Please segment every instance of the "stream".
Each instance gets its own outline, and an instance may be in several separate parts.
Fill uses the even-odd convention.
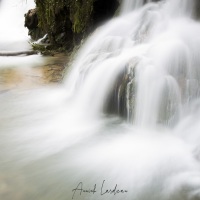
[[[58,54],[53,57],[39,55],[4,57],[0,57],[0,199],[7,200],[126,200],[200,200],[200,86],[200,23],[193,17],[195,1],[185,0],[169,0],[157,2],[138,0],[123,0],[120,16],[113,19],[97,29],[87,40],[80,49],[66,73],[69,56],[62,54]],[[23,14],[29,9],[34,7],[34,1],[30,0],[26,3],[20,0],[2,0],[0,6],[0,52],[31,50],[27,31],[23,26]],[[124,99],[126,104],[122,106],[120,96],[123,84],[116,90],[117,95],[112,103],[116,109],[114,114],[106,112],[105,108],[118,78],[123,72],[127,75]],[[120,109],[126,110],[126,115],[122,117],[119,113]],[[14,21],[19,22],[12,26]],[[6,24],[4,19],[9,19]]]

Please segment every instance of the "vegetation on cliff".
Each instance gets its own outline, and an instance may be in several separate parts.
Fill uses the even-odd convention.
[[[33,40],[39,39],[43,35],[48,34],[48,42],[55,48],[71,49],[74,45],[79,43],[81,39],[93,30],[98,24],[107,19],[113,16],[119,5],[118,0],[35,0],[36,5],[36,9],[30,10],[25,16],[25,26],[29,29],[29,33]]]

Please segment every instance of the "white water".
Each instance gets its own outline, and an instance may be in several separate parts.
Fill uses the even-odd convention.
[[[127,14],[127,13],[139,8],[140,8],[146,3],[152,2],[152,0],[133,0],[135,1],[131,0],[124,0],[126,1],[122,1],[121,10],[120,8],[121,14]]]
[[[26,199],[31,198],[40,200],[71,199],[73,194],[72,189],[76,188],[79,182],[83,182],[83,189],[93,189],[97,183],[97,192],[93,194],[76,192],[74,199],[84,200],[101,199],[107,200],[111,199],[144,200],[200,200],[200,137],[199,86],[200,76],[199,72],[200,60],[200,23],[192,19],[193,7],[193,1],[168,0],[160,3],[150,3],[142,6],[142,1],[132,1],[133,5],[141,2],[140,8],[134,10],[124,9],[122,16],[109,22],[94,33],[80,50],[72,66],[71,73],[67,75],[64,87],[52,89],[42,89],[34,91],[10,92],[1,95],[0,119],[1,145],[0,157],[1,163],[0,167],[4,174],[10,173],[14,179],[1,175],[4,180],[0,183],[10,182],[8,199]],[[115,80],[123,70],[127,71],[130,79],[126,91],[127,102],[126,107],[129,124],[116,117],[103,114],[103,110]],[[126,194],[114,194],[100,195],[102,181],[106,179],[105,188],[112,189],[118,184],[118,188],[129,190]],[[132,87],[136,88],[133,94]],[[117,102],[118,107],[122,105]],[[4,194],[0,192],[0,196]]]
[[[0,22],[1,26],[0,33],[0,51],[9,51],[14,50],[12,51],[21,50],[25,50],[30,49],[30,46],[27,41],[28,41],[28,31],[24,26],[24,15],[29,9],[34,8],[34,1],[28,0],[3,0],[0,5]]]
[[[25,17],[24,19],[24,14],[30,9],[35,7],[35,4],[33,0],[1,0],[0,7],[0,52],[2,53],[22,51],[31,50],[31,46],[29,43],[30,39],[28,35],[28,29],[24,27]],[[36,55],[32,55],[34,56],[23,57],[25,56],[17,57],[0,57],[1,67],[8,67],[27,66],[41,64],[41,60],[40,56]]]

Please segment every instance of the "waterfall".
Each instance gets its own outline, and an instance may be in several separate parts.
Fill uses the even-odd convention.
[[[197,14],[196,7],[198,0],[170,0],[156,1],[124,0],[120,16],[113,19],[97,29],[84,43],[78,52],[65,76],[64,84],[53,87],[43,87],[36,89],[1,91],[0,97],[0,199],[17,200],[35,199],[40,200],[91,200],[95,199],[106,200],[200,200],[200,73],[200,25]],[[26,41],[25,37],[12,38],[13,33],[7,28],[0,39],[0,49],[4,49],[8,45],[9,49],[19,49],[15,42],[22,44]],[[1,15],[5,16],[9,14],[14,22],[20,8],[11,6],[20,1],[3,0],[0,5]],[[8,28],[4,20],[0,17],[3,27]],[[16,33],[23,30],[16,26]],[[18,57],[24,62],[25,57]],[[4,64],[1,59],[0,68]],[[18,66],[22,65],[17,61]]]
[[[179,121],[185,108],[194,101],[199,98],[199,71],[198,67],[200,63],[197,50],[200,41],[198,35],[200,31],[199,22],[195,21],[191,15],[194,8],[194,1],[188,1],[171,0],[157,3],[148,3],[138,10],[132,11],[127,10],[127,14],[112,20],[102,27],[97,30],[86,43],[82,49],[74,62],[72,75],[67,82],[68,91],[76,90],[77,103],[81,108],[97,113],[102,112],[109,98],[109,94],[114,92],[112,87],[115,87],[115,100],[117,105],[116,109],[127,110],[126,115],[129,121],[137,124],[154,126],[161,123],[172,126]],[[125,105],[120,104],[121,99],[119,93],[122,89],[122,84],[126,88],[125,95],[126,101]],[[129,80],[118,80],[120,74],[125,73]],[[124,5],[130,2],[134,4],[145,2],[139,1],[124,1]],[[120,87],[116,87],[116,81],[121,81]]]
[[[125,14],[133,10],[137,9],[141,7],[146,3],[152,2],[154,0],[133,0],[135,1],[131,0],[124,0],[126,1],[122,1],[121,10],[121,14]]]
[[[119,133],[124,135],[111,142],[105,142],[87,149],[80,155],[82,161],[75,159],[75,163],[90,163],[89,170],[93,170],[104,177],[111,176],[122,184],[131,186],[131,193],[126,199],[143,200],[194,200],[200,198],[199,150],[200,142],[199,128],[200,76],[200,36],[200,24],[196,17],[196,1],[185,0],[147,1],[134,1],[124,0],[122,6],[121,15],[96,30],[83,46],[79,52],[72,66],[72,71],[65,83],[69,95],[74,97],[76,108],[87,116],[99,119],[103,113],[123,116],[133,128],[129,131],[125,130]],[[94,163],[90,162],[90,158],[94,158]],[[84,170],[89,166],[84,164]],[[107,166],[110,167],[107,174]],[[192,174],[197,174],[195,178]]]

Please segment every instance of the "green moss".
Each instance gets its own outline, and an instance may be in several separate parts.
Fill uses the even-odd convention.
[[[76,33],[83,33],[86,29],[89,24],[91,17],[93,9],[93,0],[76,0],[71,2],[70,11],[70,18],[72,22],[73,26],[73,32]]]
[[[47,26],[51,28],[51,30],[54,26],[55,22],[55,17],[58,12],[65,6],[65,0],[38,0],[34,1],[36,2],[37,11],[39,20],[39,26],[42,27],[47,27]]]
[[[39,21],[39,27],[43,29],[47,32],[50,33],[54,31],[56,20],[55,22],[56,15],[58,15],[61,10],[65,8],[69,10],[70,16],[69,16],[72,23],[72,28],[74,33],[83,33],[86,29],[90,21],[93,8],[93,1],[95,0],[35,0],[36,4]]]
[[[104,15],[101,14],[104,13],[102,10],[103,0],[44,0],[35,0],[36,6],[36,12],[38,20],[38,26],[41,32],[48,35],[48,42],[53,46],[57,46],[58,48],[63,47],[67,50],[71,50],[75,45],[79,44],[82,39],[90,33],[96,26],[96,24],[100,22],[100,18]],[[113,6],[109,7],[105,1],[105,9],[110,9]],[[38,34],[33,29],[33,36]],[[99,1],[100,3],[93,3]],[[99,6],[100,5],[100,8],[96,8]],[[107,10],[105,11],[106,15]]]
[[[46,50],[46,46],[44,45],[37,44],[35,43],[31,43],[33,50],[45,51]]]
[[[54,33],[56,23],[55,19],[57,14],[65,6],[66,2],[65,0],[35,0],[37,10],[38,22],[39,22],[38,25],[41,29],[47,33],[48,33],[51,43],[54,43],[54,39],[52,33],[53,31]]]
[[[48,46],[40,44],[32,43],[31,43],[33,50],[38,51],[43,55],[49,55],[53,56],[55,53],[55,51],[51,49],[48,48]]]

